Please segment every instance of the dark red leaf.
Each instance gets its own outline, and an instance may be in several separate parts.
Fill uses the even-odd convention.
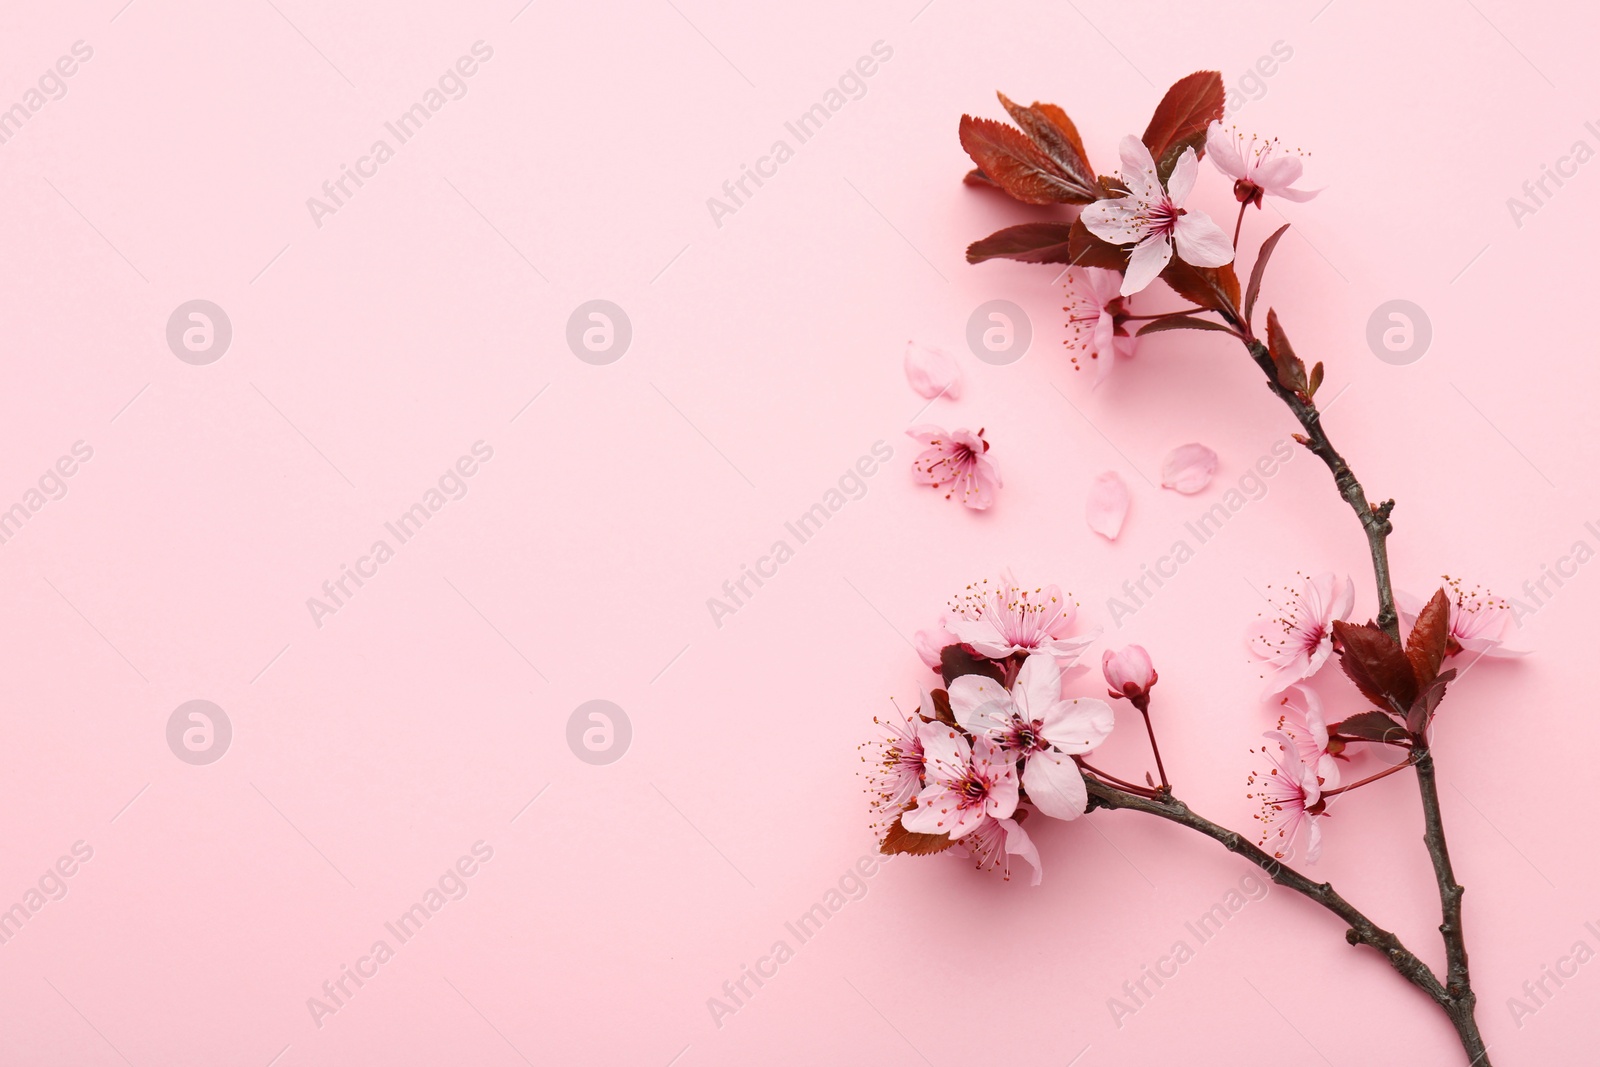
[[[1091,233],[1079,219],[1072,222],[1069,240],[1070,261],[1078,266],[1102,268],[1125,273],[1131,249],[1109,244]]]
[[[1174,255],[1161,275],[1162,280],[1179,295],[1203,307],[1221,312],[1231,320],[1238,321],[1240,317],[1239,309],[1240,291],[1237,277],[1231,264],[1218,268],[1195,267]]]
[[[1069,238],[1073,224],[1053,221],[1028,223],[1008,227],[970,245],[967,250],[968,263],[977,263],[996,258],[1002,258],[1034,263],[1070,263]]]
[[[1452,668],[1441,673],[1433,679],[1413,703],[1407,715],[1407,727],[1412,733],[1421,735],[1426,729],[1444,696],[1448,683],[1456,677],[1456,670]]]
[[[962,645],[957,644],[947,646],[941,650],[941,674],[945,685],[948,686],[954,678],[966,675],[982,675],[1004,684],[1004,674],[1000,665],[991,660],[975,655]]]
[[[1308,397],[1314,397],[1318,390],[1319,390],[1324,379],[1324,367],[1323,363],[1319,361],[1312,368],[1310,373],[1307,393]]]
[[[1405,729],[1390,716],[1380,711],[1361,712],[1343,721],[1328,726],[1330,736],[1361,739],[1391,743],[1404,741],[1407,735]]]
[[[899,854],[920,855],[932,855],[946,850],[954,844],[947,834],[929,834],[915,833],[905,830],[898,819],[889,829],[880,846],[880,853],[887,855]]]
[[[1334,635],[1341,648],[1340,659],[1342,668],[1363,694],[1380,708],[1394,710],[1396,714],[1405,714],[1416,698],[1418,686],[1409,661],[1399,644],[1383,630],[1371,624],[1355,625],[1335,619],[1333,623]]]
[[[950,701],[948,691],[944,689],[934,689],[929,696],[934,707],[936,720],[951,726],[957,726]]]
[[[1437,675],[1446,652],[1450,634],[1450,602],[1445,590],[1440,588],[1419,613],[1406,642],[1406,653],[1419,686],[1427,687]]]
[[[1218,331],[1233,334],[1234,330],[1227,325],[1211,320],[1192,317],[1176,317],[1168,319],[1159,319],[1148,322],[1136,332],[1139,337],[1150,333],[1184,329]]]
[[[1224,112],[1226,93],[1220,73],[1213,71],[1200,71],[1181,79],[1169,89],[1156,109],[1142,139],[1156,163],[1159,176],[1164,183],[1185,149],[1193,147],[1198,157],[1204,155],[1206,129],[1212,121],[1220,120]]]
[[[1278,383],[1282,388],[1298,394],[1306,395],[1309,387],[1304,364],[1295,354],[1273,309],[1269,309],[1267,320],[1268,349],[1276,369]]]
[[[987,177],[1014,198],[1026,203],[1041,205],[1057,203],[1086,204],[1096,199],[1019,130],[996,121],[963,115],[960,121],[959,133],[962,146]]]
[[[1253,314],[1253,309],[1259,296],[1266,266],[1278,242],[1290,226],[1286,223],[1278,229],[1263,242],[1253,265],[1244,300],[1243,311],[1245,320],[1249,322]]]
[[[996,95],[1013,119],[1032,140],[1061,170],[1086,198],[1085,203],[1099,197],[1095,173],[1089,163],[1078,131],[1066,113],[1058,106],[1036,102],[1027,108],[1017,105],[1002,93]]]
[[[1001,188],[979,168],[972,168],[963,178],[964,184],[995,189]]]

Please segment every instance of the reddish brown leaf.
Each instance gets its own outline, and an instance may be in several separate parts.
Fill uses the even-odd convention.
[[[1200,71],[1181,79],[1169,89],[1156,109],[1142,139],[1156,163],[1159,176],[1164,183],[1185,149],[1193,147],[1198,157],[1204,155],[1206,130],[1211,122],[1223,118],[1226,94],[1220,72]]]
[[[1162,280],[1179,295],[1203,307],[1221,312],[1232,321],[1239,321],[1240,288],[1237,277],[1231,264],[1218,268],[1195,267],[1174,255],[1161,275]]]
[[[1244,318],[1248,321],[1253,315],[1253,309],[1257,301],[1267,264],[1278,242],[1290,226],[1286,222],[1263,242],[1253,265],[1245,295],[1243,307]]]
[[[1026,203],[1041,205],[1060,203],[1086,204],[1094,200],[1095,196],[1085,192],[1077,182],[1019,130],[996,121],[962,115],[959,131],[961,144],[985,175],[1014,198]]]
[[[1008,227],[970,245],[966,253],[969,264],[996,258],[1002,258],[1034,263],[1067,263],[1072,261],[1069,244],[1072,225],[1065,222],[1035,222]]]
[[[1412,733],[1420,735],[1425,731],[1444,696],[1448,683],[1457,676],[1454,668],[1441,673],[1426,687],[1413,703],[1407,715],[1407,727]]]
[[[1309,378],[1307,395],[1313,398],[1319,389],[1324,379],[1324,367],[1323,363],[1319,361],[1312,367]]]
[[[1335,736],[1393,743],[1406,740],[1406,730],[1390,716],[1380,711],[1370,711],[1357,714],[1343,721],[1329,725],[1330,736]]]
[[[1225,332],[1231,334],[1235,332],[1231,327],[1215,321],[1186,316],[1153,320],[1137,330],[1137,335],[1142,336],[1152,333],[1183,329]]]
[[[966,675],[982,675],[1004,684],[1004,672],[996,662],[970,653],[964,645],[954,644],[944,647],[941,651],[941,674],[945,685],[948,686],[954,678]]]
[[[1334,635],[1342,650],[1340,655],[1341,667],[1363,694],[1380,708],[1393,710],[1398,714],[1405,714],[1416,698],[1418,686],[1409,661],[1399,644],[1383,630],[1371,624],[1355,625],[1335,619],[1333,623]]]
[[[1094,171],[1089,163],[1078,131],[1066,113],[1056,105],[1035,103],[1028,107],[1019,106],[1001,93],[997,93],[999,100],[1023,131],[1060,169],[1081,192],[1087,202],[1097,198],[1097,183]]]
[[[954,844],[947,834],[929,834],[915,833],[905,830],[898,819],[889,829],[880,846],[880,853],[887,855],[899,854],[920,855],[932,855],[946,850]]]
[[[950,701],[948,691],[944,689],[933,689],[930,695],[931,701],[934,707],[936,720],[951,726],[957,726]]]
[[[1419,613],[1406,642],[1406,654],[1419,686],[1427,687],[1438,674],[1447,648],[1450,632],[1450,602],[1445,590],[1440,588]]]
[[[964,175],[963,183],[969,185],[995,189],[1001,188],[993,181],[979,168],[973,168]]]
[[[1125,273],[1131,249],[1109,244],[1091,233],[1079,219],[1072,222],[1069,240],[1070,261],[1078,266],[1102,268]]]
[[[1267,320],[1268,349],[1276,369],[1278,383],[1282,388],[1298,394],[1307,395],[1309,386],[1304,364],[1295,354],[1273,309],[1269,309]]]

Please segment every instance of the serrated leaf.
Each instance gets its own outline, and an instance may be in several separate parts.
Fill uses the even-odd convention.
[[[999,100],[1024,133],[1052,160],[1089,201],[1097,198],[1096,176],[1088,161],[1079,133],[1067,114],[1058,106],[1036,102],[1027,108],[1016,104],[1001,93],[997,93]]]
[[[1045,205],[1058,203],[1087,204],[1098,198],[1051,159],[1020,130],[996,121],[963,115],[960,121],[959,132],[961,145],[986,176],[1014,198],[1028,204]]]
[[[1416,698],[1418,686],[1409,661],[1401,646],[1383,630],[1369,623],[1358,625],[1336,620],[1332,623],[1335,637],[1341,646],[1340,663],[1344,672],[1367,698],[1380,708],[1391,709],[1397,714],[1405,714]]]
[[[947,834],[931,834],[915,833],[905,830],[898,818],[889,829],[880,845],[880,853],[887,855],[902,854],[922,856],[936,854],[950,848],[954,843]]]
[[[1457,671],[1453,668],[1441,673],[1433,679],[1413,703],[1407,715],[1407,727],[1412,733],[1420,735],[1424,732],[1435,713],[1444,696],[1448,685],[1456,676]]]
[[[1274,309],[1269,309],[1267,323],[1268,350],[1276,369],[1277,381],[1282,388],[1298,394],[1305,394],[1309,388],[1304,364],[1295,354],[1277,317]]]
[[[1262,244],[1252,268],[1244,300],[1243,311],[1245,320],[1250,321],[1253,315],[1253,309],[1259,296],[1266,266],[1278,242],[1290,226],[1286,223],[1269,236]]]
[[[1159,277],[1179,295],[1205,308],[1222,312],[1229,320],[1238,320],[1240,293],[1238,279],[1231,264],[1218,268],[1196,267],[1174,255]]]
[[[1330,735],[1392,743],[1406,740],[1406,730],[1390,716],[1380,711],[1366,711],[1358,714],[1328,727]]]
[[[1152,333],[1184,329],[1217,331],[1233,334],[1232,328],[1216,321],[1189,317],[1177,317],[1169,319],[1158,319],[1147,323],[1136,332],[1138,336]]]
[[[1226,93],[1220,73],[1213,71],[1199,71],[1180,79],[1166,93],[1156,109],[1142,139],[1156,163],[1159,177],[1164,184],[1185,149],[1193,147],[1198,157],[1204,155],[1206,129],[1212,121],[1220,120],[1224,112]]]
[[[947,688],[956,677],[968,675],[984,675],[1004,685],[1004,674],[1002,668],[992,660],[975,655],[960,644],[953,644],[941,649],[941,675]]]
[[[1427,687],[1436,677],[1447,650],[1450,634],[1450,602],[1445,590],[1441,587],[1420,611],[1406,640],[1406,654],[1419,687]]]
[[[1001,258],[1034,263],[1070,263],[1069,237],[1072,231],[1072,224],[1064,222],[1035,222],[1008,227],[970,245],[966,254],[969,263],[979,263],[990,259]]]

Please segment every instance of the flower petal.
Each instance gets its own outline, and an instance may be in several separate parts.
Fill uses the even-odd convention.
[[[1119,144],[1119,153],[1122,165],[1120,176],[1134,198],[1145,203],[1153,202],[1164,195],[1157,173],[1156,165],[1148,148],[1139,137],[1129,134],[1124,137]]]
[[[1181,216],[1174,226],[1173,237],[1179,257],[1192,265],[1204,267],[1219,267],[1229,263],[1235,258],[1230,238],[1210,217],[1200,211],[1191,211]]]
[[[1128,245],[1141,240],[1149,224],[1138,200],[1131,196],[1101,200],[1085,207],[1080,215],[1080,219],[1088,230],[1095,236],[1114,245]]]
[[[1165,458],[1162,467],[1162,486],[1187,494],[1197,493],[1208,485],[1217,468],[1218,462],[1217,453],[1205,446],[1195,442],[1174,448]]]
[[[942,395],[952,400],[960,399],[963,383],[959,365],[953,356],[941,349],[908,342],[904,356],[904,369],[908,382],[914,391],[926,398],[933,399]]]
[[[1225,132],[1220,121],[1213,121],[1207,130],[1206,142],[1208,157],[1221,173],[1237,180],[1246,177],[1245,163],[1241,154],[1238,138]]]
[[[1152,236],[1140,242],[1132,251],[1127,271],[1123,279],[1121,293],[1125,296],[1130,296],[1145,289],[1158,277],[1171,259],[1173,248],[1171,240],[1164,236]]]
[[[1175,206],[1182,207],[1191,192],[1197,177],[1199,168],[1198,158],[1194,150],[1191,146],[1185,150],[1176,163],[1168,179],[1167,190],[1168,196]]]
[[[1107,471],[1097,476],[1091,486],[1086,506],[1086,519],[1090,529],[1110,540],[1115,540],[1120,533],[1129,508],[1130,500],[1128,490],[1120,475],[1113,471]]]
[[[998,681],[983,675],[964,675],[952,679],[948,691],[952,714],[962,727],[975,736],[986,735],[1008,721],[1015,706],[1012,697]]]
[[[1092,698],[1072,698],[1058,702],[1044,718],[1040,730],[1041,735],[1055,747],[1068,754],[1082,754],[1097,748],[1113,731],[1115,723],[1115,712],[1107,702]]]
[[[1031,885],[1036,886],[1042,882],[1042,867],[1038,851],[1024,828],[1014,820],[1009,818],[996,820],[1004,832],[1004,850],[1008,856],[1017,856],[1028,862],[1033,869]]]
[[[1084,813],[1088,800],[1087,789],[1080,772],[1070,757],[1051,752],[1040,751],[1029,756],[1023,773],[1023,784],[1032,803],[1047,816],[1068,820],[1076,818]]]

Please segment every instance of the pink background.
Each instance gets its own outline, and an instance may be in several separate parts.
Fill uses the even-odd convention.
[[[962,262],[966,243],[1036,212],[960,184],[959,114],[1001,115],[993,90],[1067,106],[1101,171],[1177,76],[1215,66],[1232,86],[1279,41],[1293,50],[1234,120],[1308,149],[1316,202],[1295,206],[1265,294],[1342,395],[1328,425],[1376,498],[1398,498],[1392,549],[1400,585],[1424,593],[1442,570],[1513,595],[1582,540],[1596,547],[1590,308],[1600,169],[1584,167],[1519,227],[1505,201],[1592,131],[1594,21],[1574,8],[1483,0],[1182,5],[742,4],[652,0],[616,8],[541,0],[420,4],[99,0],[0,12],[0,108],[82,40],[94,54],[0,151],[6,388],[0,404],[0,507],[10,507],[80,439],[94,455],[0,550],[7,732],[0,754],[0,908],[18,901],[79,840],[94,854],[0,951],[1,1059],[8,1064],[861,1063],[1239,1063],[1461,1062],[1444,1019],[1320,910],[1283,892],[1249,904],[1120,1029],[1106,1004],[1252,869],[1187,832],[1120,812],[1036,828],[1047,880],[1004,884],[948,857],[889,863],[720,1028],[706,1006],[872,847],[856,770],[871,718],[929,678],[905,643],[964,583],[1002,570],[1073,590],[1087,625],[1110,626],[1105,602],[1292,428],[1235,347],[1213,335],[1163,334],[1097,392],[1070,368],[1052,269]],[[1481,1020],[1497,1064],[1575,1063],[1600,1009],[1600,962],[1587,965],[1519,1028],[1505,1002],[1599,923],[1588,760],[1600,737],[1587,690],[1597,581],[1583,568],[1516,635],[1536,657],[1478,668],[1453,690],[1438,732],[1445,815],[1462,880]],[[1214,819],[1246,825],[1247,750],[1271,719],[1240,637],[1267,585],[1326,568],[1354,574],[1362,617],[1374,610],[1364,543],[1320,466],[1302,452],[1111,640],[1149,645],[1161,672],[1157,709],[1179,793]],[[1438,965],[1437,906],[1411,782],[1396,777],[1337,807],[1319,872]],[[899,368],[908,337],[960,353],[969,391],[924,417],[987,430],[1007,484],[990,514],[969,513],[910,483],[907,426],[922,407]],[[305,203],[480,39],[494,50],[466,87],[319,229]],[[716,627],[705,604],[881,439],[895,456],[752,600]],[[315,625],[305,603],[481,439],[494,458],[336,614]],[[705,205],[880,40],[894,50],[853,100],[719,228]],[[323,1026],[306,1005],[479,840],[494,857]],[[1027,309],[1035,339],[1020,363],[986,366],[965,348],[968,314],[995,297]],[[1424,307],[1435,336],[1422,360],[1392,367],[1367,350],[1367,316],[1396,297]],[[634,340],[611,366],[581,363],[563,339],[572,309],[600,297],[626,309]],[[224,307],[235,335],[223,359],[193,367],[167,349],[167,316],[195,297]],[[235,735],[220,762],[191,767],[166,746],[168,716],[193,698],[225,708]],[[625,708],[634,738],[620,762],[592,767],[568,750],[568,715],[597,697]],[[1082,523],[1085,488],[1105,468],[1122,471],[1135,497],[1125,535],[1108,545]],[[1149,487],[1167,449],[1190,440],[1220,452],[1218,482],[1196,499]],[[1126,718],[1103,761],[1138,774],[1144,751]],[[1227,184],[1207,168],[1198,203],[1231,222]],[[1329,674],[1317,683],[1337,714],[1356,709],[1354,694]],[[1247,219],[1247,248],[1280,222],[1270,209]]]

